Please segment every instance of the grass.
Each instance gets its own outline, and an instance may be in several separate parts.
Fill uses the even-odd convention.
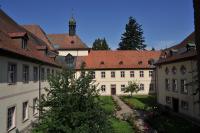
[[[115,105],[113,101],[111,96],[101,96],[100,98],[102,102],[102,107],[108,115],[109,115],[113,114],[115,109]]]
[[[148,110],[148,109],[156,104],[156,101],[155,96],[149,95],[135,95],[131,97],[129,96],[122,96],[121,99],[126,102],[129,106],[134,107],[136,109],[144,110]]]
[[[112,117],[113,118],[110,118],[111,125],[113,129],[113,132],[116,133],[134,133],[134,132],[132,127],[128,122],[120,120],[117,119]]]

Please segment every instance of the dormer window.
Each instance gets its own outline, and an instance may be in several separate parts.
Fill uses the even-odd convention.
[[[21,46],[22,44],[22,49],[27,49],[27,39],[23,38],[22,39],[22,43]]]
[[[141,64],[144,62],[140,61],[138,63],[139,65],[143,65]]]
[[[196,45],[193,43],[189,43],[186,45],[187,51],[193,50],[191,49],[195,49]]]
[[[104,61],[101,61],[100,64],[103,65],[105,64]]]
[[[27,43],[29,38],[28,37],[27,33],[25,32],[12,32],[7,34],[13,39],[21,40],[21,48],[23,49],[27,49]]]
[[[119,64],[122,65],[123,63],[123,61],[120,61]]]

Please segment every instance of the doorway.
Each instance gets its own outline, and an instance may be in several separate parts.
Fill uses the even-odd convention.
[[[111,95],[116,95],[116,86],[117,85],[113,84],[111,86]]]
[[[179,112],[179,99],[175,98],[172,99],[172,104],[174,112]]]

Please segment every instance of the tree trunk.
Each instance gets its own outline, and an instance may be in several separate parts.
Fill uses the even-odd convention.
[[[194,17],[195,33],[195,41],[197,52],[197,61],[198,65],[197,63],[198,75],[198,80],[199,80],[198,82],[200,81],[200,0],[193,0],[194,13]],[[199,90],[200,86],[200,83],[198,83],[198,89],[199,95],[198,93],[199,97],[199,101],[200,99],[200,88]]]

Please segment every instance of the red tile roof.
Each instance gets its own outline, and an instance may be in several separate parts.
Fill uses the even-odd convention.
[[[158,60],[161,53],[160,51],[145,51],[127,50],[117,51],[103,50],[93,51],[91,50],[88,56],[81,57],[77,57],[76,65],[76,69],[80,69],[81,64],[85,61],[86,69],[134,69],[152,68],[152,65],[148,64],[148,61],[151,59]]]
[[[45,55],[43,51],[39,51],[38,52],[37,47],[40,46],[48,45],[42,41],[19,25],[13,20],[8,16],[0,9],[0,50],[9,52],[14,53],[21,56],[39,61],[50,64],[51,65],[56,65],[57,67],[57,63],[51,58]],[[8,33],[17,33],[18,36],[18,33],[27,33],[27,35],[29,39],[27,43],[27,49],[22,49],[21,46],[20,42],[15,39],[11,39],[11,38]]]
[[[49,39],[52,43],[53,45],[56,44],[54,45],[59,45],[58,49],[66,49],[64,50],[71,49],[69,50],[74,49],[88,49],[87,45],[84,43],[82,41],[77,35],[73,36],[71,36],[67,34],[49,34],[47,35]]]
[[[38,25],[22,25],[23,27],[34,35],[38,37],[40,39],[46,43],[49,49],[54,51],[55,50],[52,45],[47,36],[43,29]]]
[[[11,32],[7,34],[12,38],[23,37],[28,33],[24,32],[13,32],[11,33]]]
[[[164,64],[178,61],[188,59],[195,58],[196,54],[197,54],[195,49],[188,51],[186,51],[186,47],[188,43],[195,43],[195,34],[194,32],[192,33],[188,36],[180,43],[177,45],[171,47],[164,50],[163,51],[161,55],[161,57],[157,63],[158,64]],[[181,52],[180,52],[177,54],[170,56],[169,53],[169,51],[173,49],[175,49],[179,51],[181,51],[181,49],[182,49],[185,48],[185,51]],[[166,54],[167,51],[168,55],[167,53],[166,57],[162,57]]]

